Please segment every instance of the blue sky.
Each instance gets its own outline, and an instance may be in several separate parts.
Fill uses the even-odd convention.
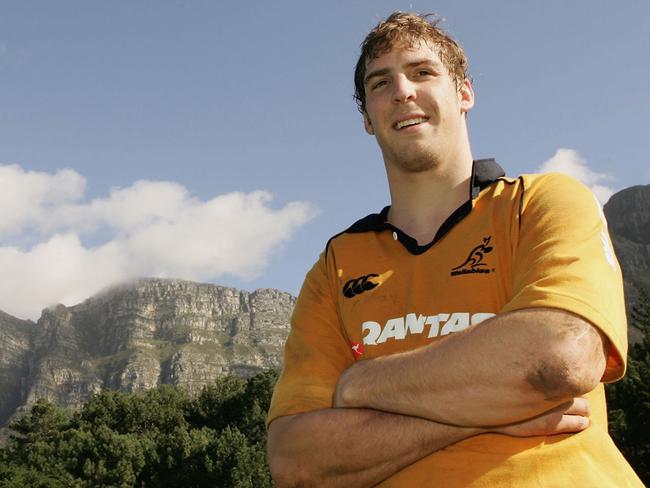
[[[468,53],[477,101],[469,120],[474,157],[495,157],[511,175],[543,169],[564,169],[582,179],[604,199],[614,190],[650,182],[649,63],[650,3],[645,0],[610,2],[601,0],[547,1],[412,1],[250,2],[174,1],[159,2],[15,1],[1,2],[0,31],[0,309],[20,317],[38,317],[40,309],[54,302],[73,304],[112,282],[137,275],[178,277],[250,289],[272,286],[296,294],[304,276],[330,236],[389,202],[383,164],[375,140],[366,135],[352,98],[352,72],[364,34],[393,10],[438,11]]]

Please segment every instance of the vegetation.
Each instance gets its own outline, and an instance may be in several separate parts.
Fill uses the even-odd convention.
[[[643,334],[642,341],[631,346],[628,355],[628,366],[626,375],[622,381],[606,386],[609,415],[609,430],[614,440],[634,469],[645,484],[650,487],[650,297],[646,292],[642,292],[639,303],[632,311],[632,325],[640,330]]]
[[[105,391],[93,397],[79,412],[69,416],[60,408],[44,400],[37,402],[29,414],[12,424],[11,428],[16,432],[5,449],[0,450],[0,487],[32,487],[39,488],[80,487],[236,487],[246,488],[271,487],[272,483],[265,459],[265,416],[277,375],[272,370],[245,380],[227,376],[206,387],[198,397],[192,398],[182,389],[169,386],[162,386],[142,393],[132,394]]]

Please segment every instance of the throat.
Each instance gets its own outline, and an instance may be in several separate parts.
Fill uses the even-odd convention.
[[[423,246],[432,243],[443,227],[448,231],[458,219],[458,215],[467,213],[467,205],[471,209],[471,200],[468,200],[469,194],[469,178],[452,188],[439,188],[434,193],[428,191],[418,195],[416,191],[412,191],[394,199],[397,195],[393,194],[391,199],[393,203],[389,210],[387,217],[388,222],[417,241],[418,245]]]
[[[433,241],[439,229],[447,218],[447,216],[438,215],[421,218],[413,218],[414,216],[402,219],[391,215],[393,212],[391,207],[388,217],[388,222],[399,229],[413,239],[421,246],[427,245]]]
[[[418,245],[421,246],[427,245],[433,241],[437,233],[440,226],[434,227],[436,228],[425,232],[425,231],[418,233],[412,234],[408,234],[414,239],[415,239]]]

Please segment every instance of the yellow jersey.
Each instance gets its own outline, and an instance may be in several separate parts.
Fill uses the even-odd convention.
[[[381,213],[368,216],[332,238],[305,280],[293,314],[291,331],[286,345],[284,368],[274,392],[267,423],[280,416],[331,407],[337,379],[353,362],[415,349],[502,313],[529,308],[549,307],[569,311],[591,322],[608,337],[612,345],[604,377],[613,382],[624,374],[627,348],[627,328],[620,268],[615,257],[600,206],[591,191],[575,180],[562,174],[528,175],[508,179],[494,160],[475,161],[467,201],[446,220],[431,243],[421,246],[415,240],[387,222],[388,206]],[[483,434],[458,442],[425,457],[379,484],[383,487],[565,487],[569,486],[606,487],[643,486],[608,435],[604,389],[602,383],[588,395],[592,410],[590,427],[580,433],[521,438],[497,434]]]

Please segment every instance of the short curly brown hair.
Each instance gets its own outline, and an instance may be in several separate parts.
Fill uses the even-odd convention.
[[[354,98],[361,113],[365,113],[366,101],[364,81],[367,64],[374,59],[388,52],[396,46],[405,47],[410,47],[421,41],[429,43],[436,48],[443,64],[459,88],[463,81],[469,78],[467,58],[461,46],[446,32],[437,25],[442,21],[434,14],[420,14],[397,11],[381,22],[367,35],[361,46],[361,53],[356,65],[354,78],[355,86]]]

